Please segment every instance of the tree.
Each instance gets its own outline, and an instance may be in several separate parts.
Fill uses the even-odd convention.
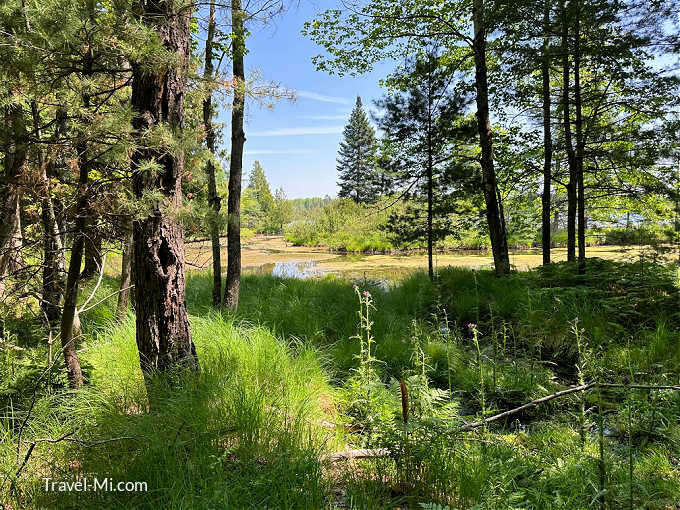
[[[161,132],[180,133],[184,119],[184,98],[187,86],[186,76],[189,56],[191,10],[170,0],[161,0],[156,2],[141,2],[137,5],[141,25],[156,36],[158,45],[165,53],[160,65],[143,60],[147,55],[142,53],[139,60],[131,62],[133,74],[131,102],[135,115],[133,122],[134,136],[139,142],[132,156],[133,174],[133,188],[136,198],[144,203],[146,211],[135,219],[133,227],[135,293],[136,299],[136,336],[142,370],[148,375],[157,370],[163,371],[180,364],[198,370],[198,362],[191,336],[186,308],[184,262],[184,234],[182,225],[173,212],[181,203],[181,183],[184,160],[183,151],[173,147],[165,148],[145,142]]]
[[[212,87],[210,87],[203,101],[202,108],[206,147],[209,152],[209,156],[205,166],[205,170],[208,180],[208,202],[211,208],[211,212],[208,218],[208,224],[210,233],[212,252],[213,276],[212,300],[213,306],[220,306],[222,299],[221,250],[220,241],[220,223],[219,219],[221,207],[221,197],[217,194],[216,177],[215,173],[216,167],[216,132],[213,122],[214,110],[212,101],[213,97]],[[214,78],[214,60],[216,56],[214,52],[216,34],[217,30],[215,2],[210,2],[207,34],[205,46],[204,69],[204,79],[210,84]]]
[[[21,238],[20,193],[20,182],[27,155],[28,132],[25,125],[23,105],[14,94],[9,94],[9,103],[5,108],[4,122],[6,127],[3,143],[4,158],[2,163],[3,171],[0,178],[0,280],[6,273],[18,270],[22,243]]]
[[[284,225],[292,221],[294,214],[293,204],[287,199],[283,187],[276,190],[274,197],[274,204],[268,222],[277,233],[282,233]]]
[[[541,196],[542,208],[541,240],[542,244],[542,262],[544,266],[551,263],[551,234],[550,230],[551,218],[551,196],[553,147],[551,125],[551,100],[550,77],[551,64],[550,41],[551,24],[550,13],[550,0],[544,0],[543,17],[542,23],[543,39],[541,50],[541,86],[543,125],[543,149],[544,153],[543,170],[543,188]]]
[[[228,190],[228,217],[227,238],[228,242],[226,286],[224,302],[229,309],[235,312],[238,307],[241,269],[240,212],[243,148],[245,142],[244,125],[245,93],[246,84],[245,80],[244,61],[246,32],[244,26],[244,11],[240,0],[231,0],[232,28],[233,96],[231,127],[231,151]]]
[[[271,192],[270,187],[263,169],[259,161],[256,160],[253,164],[253,167],[249,176],[247,189],[252,191],[261,211],[263,215],[263,221],[271,212],[274,205],[274,198]],[[265,229],[264,221],[260,228]]]
[[[363,110],[361,98],[357,97],[356,103],[349,120],[343,132],[343,140],[340,144],[336,168],[339,173],[339,188],[338,196],[344,198],[350,198],[358,203],[371,203],[376,201],[379,193],[375,161],[375,132]]]
[[[473,158],[469,154],[463,156],[462,144],[469,143],[472,135],[470,123],[464,119],[463,113],[468,100],[463,93],[454,96],[451,91],[452,70],[444,65],[435,51],[430,50],[417,58],[406,62],[405,68],[410,70],[394,73],[387,82],[397,90],[376,103],[386,112],[378,120],[379,127],[384,131],[388,152],[383,159],[397,186],[405,187],[400,196],[425,201],[427,211],[424,229],[417,218],[417,209],[410,209],[407,222],[415,232],[410,235],[412,239],[424,236],[427,241],[429,278],[434,278],[433,257],[433,247],[435,240],[450,233],[449,223],[443,221],[445,216],[453,210],[446,191],[458,184],[452,177]],[[403,225],[392,230],[403,230]]]
[[[470,69],[468,62],[471,57],[474,70],[475,99],[477,106],[478,140],[481,153],[480,162],[488,228],[491,242],[496,273],[499,277],[510,272],[507,235],[494,164],[493,135],[490,122],[487,53],[487,38],[494,30],[503,25],[503,18],[496,14],[496,3],[488,3],[482,0],[443,2],[433,2],[385,0],[372,0],[365,5],[352,10],[344,18],[339,10],[326,11],[313,21],[306,23],[303,32],[330,52],[330,58],[315,57],[317,68],[334,72],[361,72],[370,70],[373,63],[384,58],[401,58],[409,54],[414,43],[435,42],[443,47],[451,58],[458,61],[461,68]],[[468,34],[471,28],[473,35],[472,39]]]

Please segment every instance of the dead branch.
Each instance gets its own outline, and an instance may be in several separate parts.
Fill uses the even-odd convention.
[[[584,391],[595,388],[612,388],[623,389],[625,388],[651,390],[680,390],[680,385],[651,385],[611,383],[590,383],[573,387],[534,400],[516,408],[508,410],[490,417],[483,420],[467,424],[460,428],[460,431],[467,431],[517,413],[540,404],[566,395]]]
[[[324,455],[320,458],[323,460],[335,461],[342,460],[369,458],[381,456],[386,456],[390,455],[390,450],[383,448],[378,449],[353,449]]]
[[[78,312],[78,314],[82,314],[104,302],[110,298],[114,296],[130,289],[134,288],[134,284],[129,286],[111,293],[105,297],[93,304],[86,308],[84,306]]]

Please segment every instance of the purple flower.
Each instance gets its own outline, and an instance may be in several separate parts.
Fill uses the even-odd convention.
[[[371,295],[369,291],[363,291],[363,295],[367,297],[370,297]]]
[[[470,329],[474,329],[476,328],[476,324],[472,323],[468,323],[467,326]]]
[[[358,290],[358,286],[355,284],[353,287],[353,288],[356,292]]]

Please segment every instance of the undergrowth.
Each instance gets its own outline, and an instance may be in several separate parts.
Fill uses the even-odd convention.
[[[526,508],[538,509],[671,508],[680,498],[680,396],[678,391],[631,389],[626,384],[675,385],[680,379],[680,313],[677,270],[644,262],[629,264],[589,259],[587,276],[578,276],[573,265],[564,262],[499,280],[490,272],[451,268],[442,269],[432,283],[422,272],[388,288],[330,277],[304,281],[252,275],[244,277],[239,311],[235,316],[210,308],[211,277],[203,272],[188,274],[187,300],[201,367],[199,375],[179,373],[144,381],[139,368],[132,315],[122,325],[114,321],[114,302],[105,302],[81,317],[85,334],[79,345],[87,382],[85,391],[68,392],[59,362],[45,374],[49,353],[39,323],[11,316],[3,324],[1,349],[0,498],[6,508]],[[120,481],[145,480],[148,492],[45,492],[43,479],[74,480],[98,476]],[[622,383],[620,387],[578,393],[527,409],[467,433],[460,427],[570,386],[592,381]],[[329,463],[324,454],[350,448],[383,449],[375,458]],[[97,296],[115,291],[116,280],[105,280]],[[24,467],[19,469],[33,441],[37,442]]]

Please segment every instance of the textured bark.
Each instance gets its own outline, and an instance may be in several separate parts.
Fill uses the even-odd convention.
[[[190,36],[190,9],[177,10],[173,1],[141,1],[135,6],[143,22],[155,31],[165,49],[174,54],[176,61],[166,68],[152,70],[138,62],[132,62],[133,75],[131,101],[135,114],[132,127],[140,145],[132,155],[134,195],[141,200],[149,191],[163,197],[152,205],[147,216],[133,221],[133,258],[135,287],[136,337],[142,371],[147,375],[179,365],[199,369],[196,353],[191,337],[186,306],[184,265],[185,259],[183,226],[170,210],[181,205],[181,182],[184,165],[184,154],[180,151],[170,152],[148,146],[143,138],[148,131],[164,123],[174,132],[181,130],[184,120],[184,105]],[[155,161],[158,168],[154,172],[139,168],[148,161]]]
[[[581,93],[580,76],[581,59],[580,30],[580,3],[576,2],[577,7],[574,40],[574,101],[575,111],[576,149],[577,193],[577,203],[578,219],[577,223],[578,231],[578,270],[579,274],[584,274],[586,267],[585,250],[585,231],[586,227],[585,214],[584,181],[584,156],[585,148],[583,130],[583,123]]]
[[[81,275],[81,279],[89,278],[100,273],[103,258],[102,245],[102,238],[96,227],[93,223],[94,218],[90,215],[88,215],[88,225],[85,238],[84,253],[84,267]]]
[[[63,248],[51,193],[51,183],[48,169],[54,165],[52,161],[44,161],[42,150],[38,148],[38,165],[40,169],[41,185],[39,189],[41,209],[41,223],[43,230],[43,260],[41,309],[50,329],[59,323],[61,315],[61,302],[64,291],[63,275],[65,271],[65,264]],[[39,113],[37,103],[33,101],[32,108],[34,138],[40,141],[41,135]],[[60,108],[57,112],[56,119],[55,140],[62,136],[65,129],[65,112]]]
[[[243,13],[241,0],[232,0],[233,71],[234,93],[232,113],[231,153],[228,189],[228,222],[227,237],[228,241],[227,258],[227,269],[225,293],[225,304],[231,311],[237,311],[240,289],[241,263],[240,222],[240,209],[243,149],[245,138],[243,126],[245,101],[245,81],[244,68],[245,36],[243,24]]]
[[[22,237],[21,232],[20,177],[27,158],[27,134],[23,109],[19,104],[11,104],[6,107],[4,119],[6,134],[2,149],[4,153],[3,164],[3,172],[0,176],[0,283],[6,274],[17,270],[21,264],[21,257]]]
[[[496,275],[501,276],[509,274],[510,268],[506,228],[501,204],[499,198],[499,193],[494,166],[492,133],[489,115],[489,108],[486,54],[486,29],[484,21],[484,0],[473,0],[473,15],[474,31],[473,50],[475,65],[476,104],[478,109],[476,114],[480,141],[483,189],[486,208],[486,214],[495,266]]]
[[[562,106],[563,110],[563,125],[569,172],[569,180],[567,186],[567,261],[576,261],[576,187],[577,177],[576,158],[572,142],[570,108],[570,75],[569,52],[569,18],[564,0],[561,3],[562,25],[562,38],[561,45],[563,72]]]
[[[126,234],[122,255],[121,272],[121,278],[117,304],[116,317],[118,321],[124,320],[127,314],[130,294],[130,287],[132,283],[132,265],[133,243],[133,237],[132,228]]]
[[[543,133],[544,151],[542,205],[542,261],[544,265],[550,264],[551,260],[551,176],[552,158],[551,115],[550,66],[550,1],[546,0],[544,7],[543,25],[544,37],[542,48],[542,63],[541,67],[542,83]]]
[[[208,200],[213,213],[209,221],[209,225],[212,250],[213,278],[212,300],[213,306],[220,306],[222,297],[221,253],[220,246],[219,214],[221,209],[221,199],[217,193],[214,158],[216,153],[216,135],[212,120],[214,113],[212,103],[212,88],[203,102],[203,118],[206,134],[206,146],[211,155],[206,165],[206,171],[208,179]],[[204,78],[208,84],[214,79],[213,57],[213,43],[216,31],[215,12],[215,4],[211,1],[209,12],[209,21],[207,33],[205,53]]]

